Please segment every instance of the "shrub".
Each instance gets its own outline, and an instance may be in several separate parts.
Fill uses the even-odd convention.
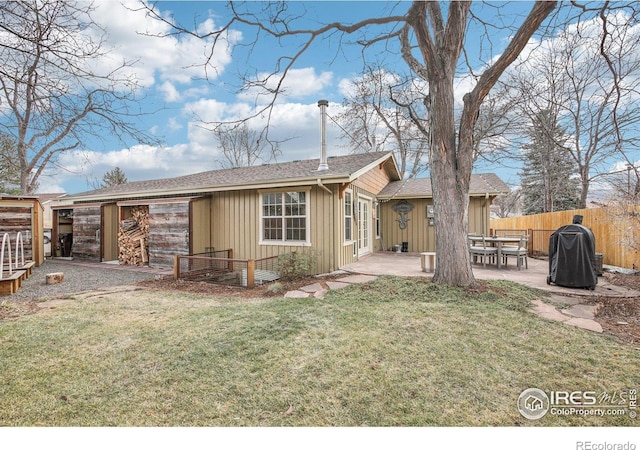
[[[279,282],[274,282],[267,287],[267,292],[271,293],[272,294],[281,294],[284,290],[285,289],[283,284]]]
[[[312,251],[298,252],[294,252],[282,255],[279,256],[278,261],[281,279],[285,281],[290,281],[306,277],[314,271],[316,267],[318,255],[316,251],[310,250]]]

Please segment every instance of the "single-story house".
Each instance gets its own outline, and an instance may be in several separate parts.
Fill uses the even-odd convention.
[[[431,188],[429,179],[401,180],[393,152],[370,152],[326,158],[326,166],[319,159],[267,164],[258,166],[216,170],[172,178],[133,182],[65,197],[54,206],[53,237],[55,243],[63,237],[70,247],[60,249],[62,255],[99,262],[118,259],[118,229],[120,221],[129,218],[136,207],[148,206],[148,261],[151,266],[172,267],[174,254],[186,255],[230,248],[237,259],[258,259],[295,251],[313,251],[317,258],[317,274],[333,271],[371,252],[389,250],[395,245],[401,245],[404,251],[414,252],[435,251],[435,229],[433,225]],[[470,231],[489,233],[489,206],[493,198],[510,189],[494,174],[472,175],[470,206]]]

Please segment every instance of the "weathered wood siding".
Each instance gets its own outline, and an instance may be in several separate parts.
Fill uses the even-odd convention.
[[[173,267],[173,258],[175,254],[186,255],[190,254],[189,237],[189,232],[190,228],[189,221],[190,217],[189,210],[189,201],[172,203],[158,203],[149,205],[149,235],[148,240],[149,262],[149,266],[169,267]]]
[[[0,243],[5,233],[8,233],[11,245],[12,261],[15,256],[17,232],[21,232],[25,259],[33,259],[32,239],[27,239],[27,234],[32,235],[32,207],[10,206],[0,206]],[[7,257],[5,254],[5,261],[7,261]]]
[[[628,220],[629,216],[621,213],[616,207],[604,208],[580,209],[491,220],[491,230],[534,230],[534,238],[531,248],[534,252],[548,254],[549,235],[558,228],[572,223],[574,215],[583,215],[583,224],[593,232],[596,242],[596,252],[603,254],[603,263],[610,265],[632,269],[640,267],[640,253],[632,248],[640,243],[640,230],[638,229],[637,212],[635,222]],[[535,230],[549,230],[549,233],[536,233]]]
[[[32,198],[23,199],[21,198],[4,198],[0,200],[0,240],[5,232],[10,233],[10,237],[12,245],[12,256],[15,251],[16,238],[17,232],[21,232],[24,249],[24,253],[25,259],[33,260],[38,266],[44,262],[44,245],[43,208],[39,200]]]
[[[433,199],[422,199],[407,199],[414,207],[412,211],[406,215],[409,220],[406,228],[402,230],[397,220],[400,216],[392,208],[401,200],[391,200],[381,204],[381,216],[382,241],[386,250],[390,251],[394,245],[400,245],[404,242],[408,243],[408,252],[436,252],[435,240],[437,231],[435,226],[429,226],[427,215],[427,207],[433,204]],[[469,204],[469,232],[488,234],[489,230],[489,211],[490,199],[482,198],[471,198]]]
[[[260,197],[263,191],[253,190],[219,192],[213,194],[211,202],[211,218],[212,246],[217,250],[232,248],[237,259],[258,259],[291,252],[312,252],[316,257],[316,272],[321,273],[337,269],[335,257],[334,231],[334,213],[333,202],[338,194],[337,187],[332,187],[333,196],[317,186],[283,188],[282,191],[308,191],[307,203],[309,224],[308,229],[310,246],[292,245],[260,245]]]
[[[101,238],[101,206],[87,206],[74,208],[73,213],[73,233],[72,254],[75,259],[96,262],[101,262],[101,248],[100,244]]]

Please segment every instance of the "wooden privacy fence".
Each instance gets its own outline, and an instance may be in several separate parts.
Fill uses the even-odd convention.
[[[530,253],[535,254],[548,254],[549,237],[554,231],[562,226],[571,224],[575,215],[583,216],[582,224],[587,227],[593,232],[596,242],[596,252],[603,254],[603,263],[610,265],[632,269],[640,268],[640,253],[635,249],[640,247],[640,232],[637,219],[640,209],[628,210],[621,213],[619,208],[609,207],[605,208],[581,209],[497,219],[490,219],[491,234],[503,234],[513,231],[519,231],[530,235]]]

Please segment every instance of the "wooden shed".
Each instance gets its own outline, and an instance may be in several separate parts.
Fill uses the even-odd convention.
[[[38,266],[44,262],[44,242],[43,207],[39,200],[36,196],[14,196],[0,195],[0,240],[5,233],[8,233],[12,246],[15,246],[17,232],[21,234],[24,247],[25,259],[31,260]]]
[[[161,267],[172,265],[174,254],[190,254],[204,252],[211,244],[210,221],[210,197],[191,197],[161,198],[81,203],[54,206],[53,239],[57,244],[54,256],[67,257],[94,262],[103,262],[120,260],[123,253],[121,234],[123,221],[131,219],[134,211],[140,211],[144,209],[148,226],[144,233],[142,248],[142,262]]]

